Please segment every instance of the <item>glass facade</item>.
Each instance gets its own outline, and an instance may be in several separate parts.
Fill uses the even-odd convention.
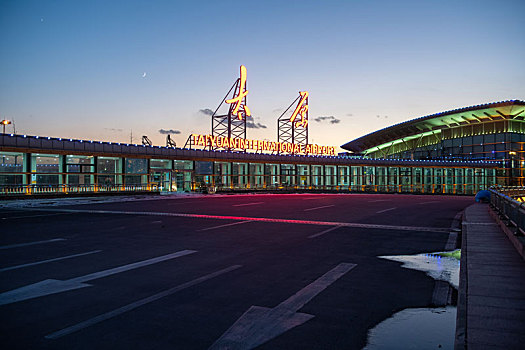
[[[492,123],[493,125],[490,129],[484,124],[477,125],[480,129],[478,133],[471,126],[467,137],[454,128],[442,130],[433,134],[432,139],[425,142],[420,142],[419,146],[411,148],[409,143],[393,144],[389,147],[372,149],[366,153],[366,157],[377,159],[401,159],[424,160],[493,160],[500,161],[500,168],[497,175],[499,185],[525,185],[525,134],[504,131],[508,130],[502,127],[498,128],[494,125],[504,125],[500,123]],[[493,132],[501,129],[501,133],[482,134],[482,132]]]
[[[134,191],[229,191],[294,189],[298,190],[317,189],[335,191],[428,193],[440,194],[471,194],[495,184],[497,177],[497,168],[416,166],[389,166],[316,164],[233,162],[135,158],[48,154],[36,153],[32,154],[8,152],[0,152],[0,194],[20,193],[33,194],[59,192],[72,193],[81,192]]]

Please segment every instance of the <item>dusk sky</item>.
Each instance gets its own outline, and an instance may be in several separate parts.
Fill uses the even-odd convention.
[[[248,104],[258,128],[248,128],[248,138],[277,141],[277,117],[304,89],[310,92],[310,142],[324,145],[339,146],[362,135],[406,120],[456,108],[511,99],[525,99],[525,0],[470,1],[390,1],[371,0],[327,1],[49,1],[0,0],[0,118],[14,119],[17,133],[33,135],[129,142],[131,129],[136,144],[142,135],[148,135],[155,145],[164,145],[166,136],[158,130],[178,131],[172,136],[181,147],[190,133],[211,133],[210,116],[200,111],[216,108],[238,76],[241,63],[247,67]]]

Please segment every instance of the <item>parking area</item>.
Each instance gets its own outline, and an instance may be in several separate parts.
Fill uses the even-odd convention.
[[[0,281],[1,344],[10,348],[56,349],[167,348],[201,349],[233,347],[270,349],[291,348],[338,348],[361,349],[366,343],[367,331],[399,310],[411,307],[425,307],[431,303],[435,282],[423,273],[401,268],[399,263],[376,258],[381,255],[411,254],[444,250],[454,217],[473,201],[471,197],[441,196],[341,194],[300,194],[296,195],[256,195],[146,198],[125,201],[121,198],[99,203],[79,200],[46,202],[32,207],[13,205],[0,209]]]

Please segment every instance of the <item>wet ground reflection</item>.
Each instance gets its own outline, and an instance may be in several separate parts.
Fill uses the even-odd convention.
[[[433,253],[412,255],[384,256],[379,256],[379,258],[395,261],[403,263],[402,267],[425,272],[425,273],[436,280],[446,281],[451,284],[454,288],[458,289],[459,285],[459,275],[460,261],[457,259],[452,257],[440,256],[442,252]]]
[[[385,349],[450,349],[454,349],[454,339],[456,320],[456,307],[451,306],[436,308],[423,308],[405,309],[395,314],[390,318],[382,322],[368,332],[368,343],[364,350]]]
[[[411,308],[400,311],[368,331],[368,344],[364,349],[368,350],[379,349],[453,349],[454,345],[456,321],[456,306],[440,305],[440,307],[430,308]],[[435,280],[448,282],[451,287],[457,290],[459,286],[459,275],[460,263],[459,259],[460,251],[441,252],[412,255],[386,256],[380,256],[379,258],[400,262],[403,268],[413,269],[424,272]]]

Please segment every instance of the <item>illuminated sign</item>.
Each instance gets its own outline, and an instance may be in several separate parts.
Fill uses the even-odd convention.
[[[295,127],[301,127],[306,128],[308,124],[307,111],[308,113],[308,93],[309,92],[305,91],[303,92],[299,92],[301,98],[300,99],[295,109],[290,118],[290,122],[292,122],[293,123],[296,119],[299,114],[301,116],[301,120],[295,122]]]
[[[249,109],[246,105],[246,101],[243,102],[249,91],[245,89],[247,72],[245,66],[241,65],[240,68],[240,77],[238,83],[238,91],[234,92],[234,97],[231,99],[225,100],[226,103],[231,104],[235,104],[233,109],[232,114],[237,116],[239,120],[243,120],[243,113],[246,118],[252,115]]]
[[[335,155],[335,147],[327,146],[321,146],[313,144],[297,144],[281,142],[277,142],[236,138],[231,138],[219,136],[192,134],[191,137],[193,145],[205,147],[216,148],[262,151],[284,153],[320,155],[326,155],[331,156]]]

